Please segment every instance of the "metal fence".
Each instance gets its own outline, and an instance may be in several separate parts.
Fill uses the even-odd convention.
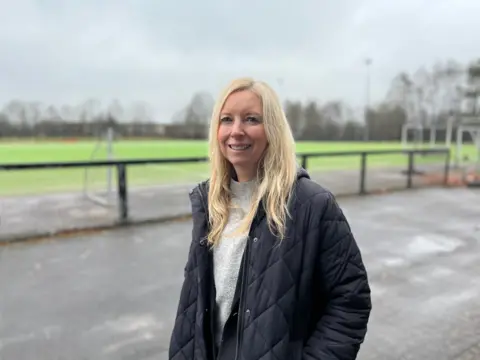
[[[407,168],[403,171],[406,175],[406,188],[412,188],[412,180],[414,175],[422,174],[415,167],[415,155],[423,155],[440,154],[445,156],[443,173],[444,177],[444,184],[447,185],[450,168],[450,163],[451,153],[449,148],[431,148],[427,149],[394,150],[351,151],[314,153],[308,153],[300,154],[302,167],[307,169],[308,163],[308,159],[313,158],[326,157],[359,156],[360,162],[360,181],[358,194],[363,195],[367,193],[366,189],[367,157],[371,156],[403,154],[408,157]]]
[[[358,173],[354,176],[348,175],[345,180],[353,190],[352,179],[358,179],[356,190],[349,192],[361,195],[371,193],[368,188],[369,170],[369,160],[377,156],[392,155],[406,157],[406,166],[395,170],[396,176],[396,185],[406,189],[414,187],[414,177],[422,173],[417,166],[422,161],[416,162],[416,156],[425,157],[430,155],[437,156],[435,164],[435,173],[438,179],[436,185],[447,185],[450,171],[450,148],[429,148],[428,149],[388,150],[354,151],[308,153],[299,153],[298,158],[302,167],[309,171],[310,165],[314,166],[315,161],[321,158],[344,157],[358,157]],[[174,164],[208,162],[208,158],[204,157],[186,158],[141,159],[125,160],[58,162],[7,164],[0,164],[0,171],[14,171],[67,168],[112,167],[116,170],[117,185],[116,190],[117,194],[116,205],[117,209],[113,224],[103,224],[109,226],[140,222],[132,218],[130,208],[128,173],[127,169],[134,166],[160,164]],[[68,230],[101,227],[97,225],[91,227],[89,221],[85,221],[81,226],[67,226]],[[156,203],[155,206],[163,206],[168,207],[167,201],[163,199],[160,195],[160,204]],[[66,229],[51,229],[50,234],[61,232]],[[188,215],[186,206],[182,205],[182,211],[184,216]],[[151,216],[150,221],[156,221],[155,216]],[[400,171],[403,176],[397,176]]]

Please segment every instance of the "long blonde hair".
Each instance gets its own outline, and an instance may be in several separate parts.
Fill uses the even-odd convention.
[[[290,216],[288,209],[288,202],[296,178],[297,166],[295,150],[295,142],[279,98],[273,89],[267,83],[249,78],[240,78],[232,81],[224,90],[218,99],[214,107],[210,124],[209,143],[211,170],[208,197],[208,206],[210,230],[208,236],[208,242],[214,246],[218,243],[228,221],[231,197],[230,184],[232,169],[231,165],[222,155],[217,138],[220,116],[224,104],[229,95],[236,91],[249,90],[255,93],[261,100],[263,108],[263,119],[268,145],[259,165],[257,176],[258,186],[254,195],[251,207],[238,231],[247,232],[262,201],[265,209],[268,224],[270,231],[282,240],[285,235],[287,216]]]

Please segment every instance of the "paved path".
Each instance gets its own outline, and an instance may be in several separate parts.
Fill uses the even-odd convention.
[[[106,226],[117,223],[119,214],[115,192],[110,207],[101,206],[85,198],[82,193],[75,194],[56,194],[39,196],[19,197],[8,197],[0,198],[0,242],[23,237],[48,235],[59,231],[81,229],[91,227]],[[173,217],[189,214],[190,208],[188,193],[195,184],[163,186],[133,190],[129,194],[130,217],[134,221],[140,221]],[[312,172],[312,177],[338,195],[358,193],[360,185],[360,171],[332,171],[324,173]],[[390,189],[406,188],[407,178],[399,169],[368,169],[366,181],[366,191],[380,191]],[[429,168],[429,174],[433,171],[439,175],[438,182],[442,181],[443,166],[437,164],[433,169]],[[419,186],[424,183],[424,178],[416,176],[414,180],[414,186]]]
[[[0,360],[52,360],[163,360],[167,358],[167,348],[191,234],[190,221],[166,224],[126,228],[91,236],[4,245],[0,247]],[[480,191],[456,188],[452,189],[430,189],[358,198],[343,198],[339,201],[349,219],[364,256],[372,287],[373,309],[367,338],[358,360],[477,360],[480,356]]]

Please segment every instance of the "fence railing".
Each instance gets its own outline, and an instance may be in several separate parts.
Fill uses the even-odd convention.
[[[208,161],[207,157],[192,157],[188,158],[137,159],[123,160],[60,162],[27,163],[9,164],[0,164],[0,171],[12,171],[67,168],[107,167],[111,166],[116,168],[117,178],[118,212],[118,219],[121,224],[129,223],[129,212],[127,167],[139,165],[168,164],[193,163],[204,162]],[[367,161],[369,157],[384,155],[406,155],[408,160],[407,164],[407,168],[403,171],[406,176],[405,188],[411,188],[413,176],[418,173],[415,167],[415,155],[425,155],[438,154],[444,156],[444,164],[443,173],[445,186],[448,182],[450,167],[450,148],[430,148],[426,149],[408,149],[356,151],[323,152],[313,153],[298,153],[302,167],[308,170],[308,159],[332,157],[358,156],[360,168],[360,181],[357,193],[361,195],[366,194]]]
[[[367,156],[406,154],[408,157],[407,169],[405,171],[407,178],[406,188],[412,188],[412,183],[413,175],[418,174],[417,170],[415,168],[415,155],[422,155],[441,154],[445,156],[444,163],[444,184],[448,184],[448,179],[450,168],[451,153],[449,148],[426,148],[428,149],[390,150],[351,151],[330,152],[314,153],[306,153],[300,154],[302,167],[307,169],[309,158],[330,157],[359,156],[360,160],[360,175],[359,194],[361,195],[366,194],[366,183],[367,161]]]

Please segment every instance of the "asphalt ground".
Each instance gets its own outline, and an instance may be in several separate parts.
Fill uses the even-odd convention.
[[[167,359],[168,343],[179,294],[191,233],[190,221],[118,229],[85,235],[31,242],[12,243],[0,245],[0,360],[88,360],[92,359],[139,360]],[[397,360],[401,359],[430,360],[465,360],[480,359],[480,191],[462,188],[443,189],[433,188],[373,196],[343,198],[339,201],[349,220],[362,252],[371,283],[373,306],[367,337],[360,351],[359,360]]]

